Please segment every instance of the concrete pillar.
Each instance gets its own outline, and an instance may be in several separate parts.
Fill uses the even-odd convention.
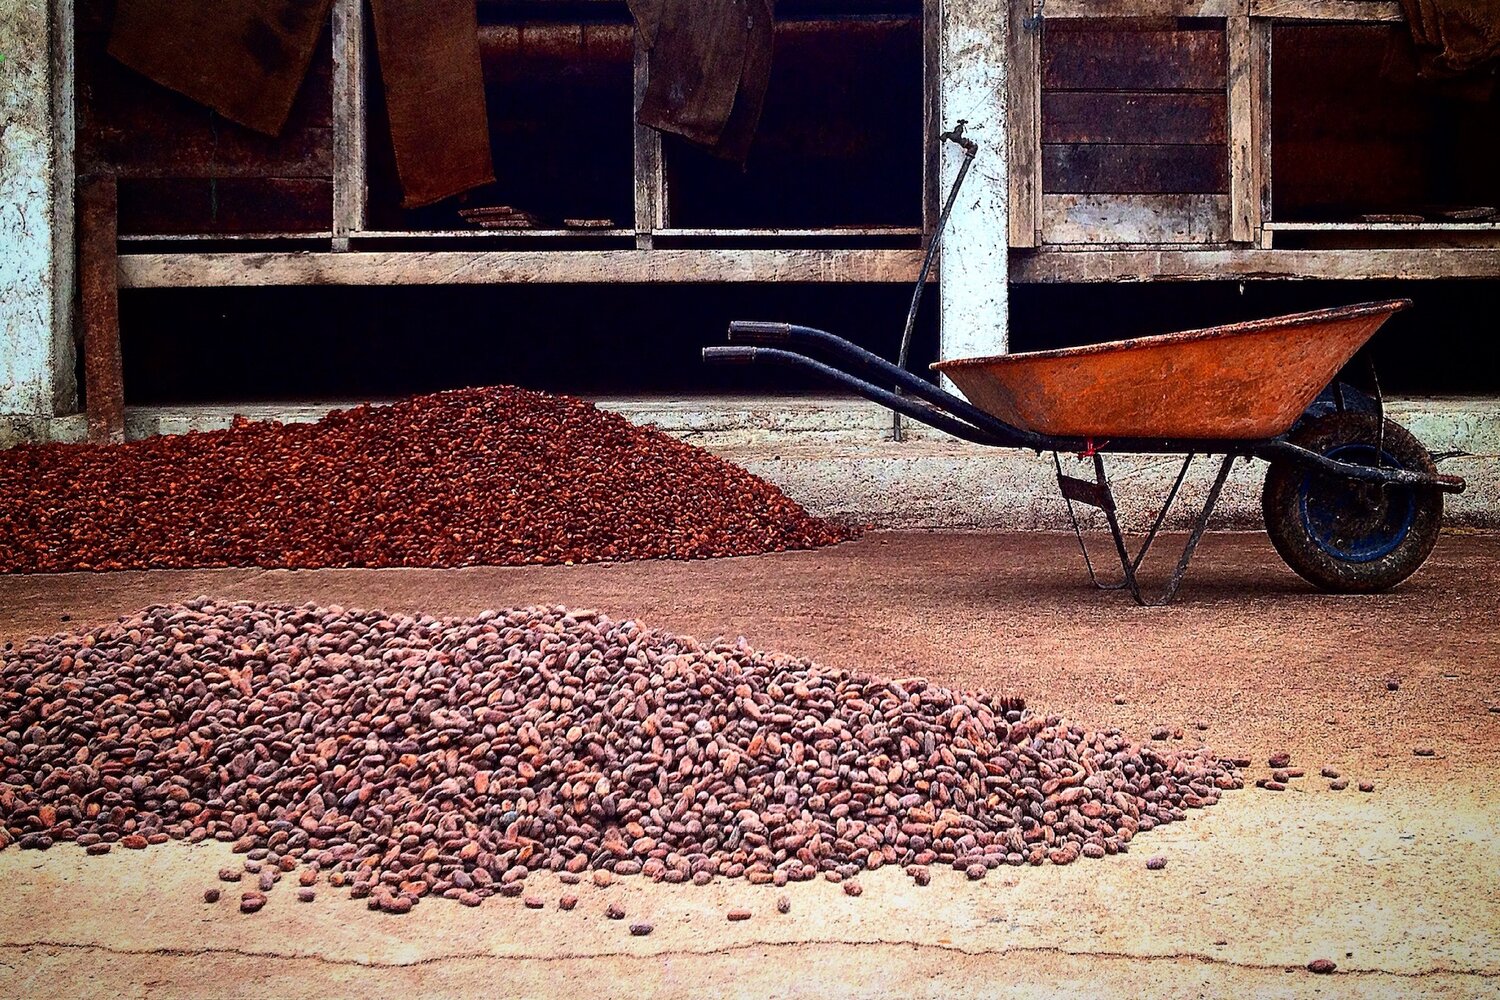
[[[942,0],[940,96],[941,128],[947,130],[965,118],[968,135],[980,144],[979,152],[948,223],[940,254],[941,354],[942,359],[1004,353],[1008,347],[1008,183],[1006,137],[1006,37],[1009,17],[1008,0]],[[941,194],[945,197],[963,155],[953,143],[944,143]]]
[[[73,330],[74,252],[73,239],[73,97],[71,0],[5,0],[0,3],[0,189],[0,416],[31,418],[42,428],[48,418],[76,408]]]

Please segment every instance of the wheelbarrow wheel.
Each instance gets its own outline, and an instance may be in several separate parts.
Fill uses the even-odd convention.
[[[1416,571],[1428,557],[1438,538],[1444,501],[1439,490],[1360,482],[1316,472],[1288,461],[1272,462],[1261,496],[1266,528],[1274,547],[1291,569],[1318,587],[1333,592],[1379,592],[1398,585]],[[1429,452],[1410,432],[1386,419],[1382,438],[1379,416],[1346,410],[1328,414],[1303,424],[1292,436],[1293,443],[1339,461],[1433,473],[1437,472]]]

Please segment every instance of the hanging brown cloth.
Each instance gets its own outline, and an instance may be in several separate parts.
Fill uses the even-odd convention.
[[[109,54],[130,68],[221,113],[225,117],[272,137],[280,133],[310,62],[316,42],[329,17],[330,0],[118,0],[108,46]]]
[[[121,62],[161,84],[217,110],[227,118],[273,136],[281,132],[328,15],[332,0],[118,0],[108,51]],[[371,0],[397,169],[407,208],[425,205],[494,180],[474,0]]]
[[[494,180],[474,0],[372,0],[375,35],[397,170],[407,208],[421,207]]]
[[[723,158],[744,162],[761,117],[770,72],[773,43],[773,0],[627,0],[637,24],[639,42],[647,53],[648,85],[636,118],[642,125],[679,135]]]
[[[1406,18],[1416,47],[1424,76],[1453,76],[1485,69],[1489,64],[1500,62],[1500,0],[1402,0]]]

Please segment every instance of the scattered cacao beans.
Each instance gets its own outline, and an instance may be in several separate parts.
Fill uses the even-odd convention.
[[[536,607],[450,620],[315,607],[197,601],[151,608],[90,631],[30,640],[0,654],[0,828],[23,849],[88,837],[91,850],[118,841],[215,838],[243,856],[242,867],[219,872],[228,883],[253,870],[260,900],[285,872],[343,887],[385,913],[406,913],[429,893],[470,903],[497,894],[519,897],[532,870],[592,874],[603,887],[621,871],[672,883],[741,877],[779,884],[824,876],[858,895],[857,874],[891,864],[913,866],[920,883],[933,863],[979,874],[1001,864],[1062,863],[1124,851],[1135,835],[1217,802],[1222,790],[1242,787],[1236,769],[1201,750],[1169,752],[1028,711],[1020,700],[853,674],[731,643],[704,644],[591,613]]]

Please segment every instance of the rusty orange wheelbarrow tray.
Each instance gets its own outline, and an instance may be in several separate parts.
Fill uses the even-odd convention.
[[[704,348],[704,360],[715,363],[767,363],[791,366],[813,373],[899,413],[973,443],[1053,453],[1058,480],[1093,583],[1103,589],[1125,589],[1140,604],[1164,604],[1174,597],[1236,458],[1270,462],[1262,502],[1268,533],[1284,561],[1323,590],[1351,592],[1387,590],[1414,572],[1430,552],[1440,526],[1443,494],[1463,491],[1463,479],[1438,474],[1430,454],[1403,428],[1385,418],[1379,402],[1336,380],[1336,376],[1392,314],[1411,305],[1408,300],[1388,300],[1203,329],[1058,350],[946,361],[932,366],[950,378],[967,399],[958,396],[833,334],[786,323],[734,322],[729,329],[730,346]],[[1138,551],[1131,554],[1121,530],[1103,458],[1107,453],[1185,454],[1182,470]],[[1169,582],[1159,595],[1144,596],[1137,573],[1196,455],[1222,456],[1216,478]],[[1104,583],[1095,572],[1074,512],[1077,502],[1103,510],[1123,572],[1120,579]],[[1073,453],[1093,461],[1093,481],[1065,475],[1058,454]]]

